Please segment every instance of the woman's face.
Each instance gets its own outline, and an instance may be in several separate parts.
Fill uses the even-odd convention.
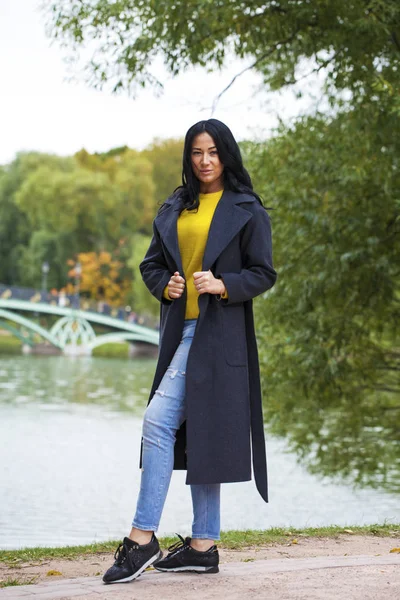
[[[200,193],[210,193],[220,191],[223,187],[223,175],[224,167],[219,158],[217,149],[213,139],[208,133],[204,132],[195,137],[192,144],[191,157],[193,171],[195,175],[200,182]]]

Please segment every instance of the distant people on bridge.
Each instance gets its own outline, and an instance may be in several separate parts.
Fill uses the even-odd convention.
[[[110,583],[134,580],[151,564],[160,571],[194,571],[204,573],[216,573],[219,569],[218,551],[215,542],[220,539],[220,483],[251,480],[251,455],[257,488],[263,499],[268,501],[264,431],[257,350],[252,311],[252,299],[275,285],[276,273],[272,265],[271,234],[269,217],[258,195],[253,191],[251,179],[243,165],[239,147],[227,126],[214,118],[194,124],[185,135],[182,184],[162,205],[153,223],[153,238],[140,268],[145,284],[161,304],[160,347],[158,362],[143,425],[141,486],[131,530],[117,549],[115,562],[104,575],[103,582]],[[173,469],[187,469],[186,483],[190,484],[194,514],[191,537],[183,538],[169,549],[169,554],[163,559],[156,536]],[[121,494],[126,488],[123,481],[127,474],[121,472]],[[130,440],[121,440],[122,445],[129,448]]]
[[[62,308],[66,307],[69,303],[69,301],[64,290],[62,290],[59,292],[58,301],[58,306]]]
[[[138,319],[137,313],[135,311],[131,311],[133,312],[130,312],[128,318],[128,322],[133,323],[137,323]]]

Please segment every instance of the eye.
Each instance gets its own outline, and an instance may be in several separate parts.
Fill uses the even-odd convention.
[[[191,153],[194,155],[199,155],[202,153],[199,151],[195,150]]]
[[[218,151],[216,150],[214,150],[209,153],[212,155],[218,155]]]

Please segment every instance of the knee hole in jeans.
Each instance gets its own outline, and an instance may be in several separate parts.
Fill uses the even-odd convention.
[[[180,375],[185,376],[186,372],[178,369],[167,368],[167,372],[169,375],[170,379],[174,379],[177,375]],[[160,394],[163,395],[164,395],[164,393]]]

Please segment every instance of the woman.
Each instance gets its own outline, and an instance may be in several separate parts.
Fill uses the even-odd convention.
[[[161,207],[153,223],[154,234],[148,251],[140,266],[143,279],[150,291],[161,303],[159,359],[143,425],[141,487],[131,532],[117,550],[114,564],[102,578],[105,583],[130,581],[138,577],[149,564],[162,571],[188,570],[207,573],[218,572],[218,552],[215,542],[220,539],[220,483],[251,480],[251,453],[257,488],[264,500],[268,502],[265,446],[257,349],[251,299],[275,285],[276,273],[272,266],[270,219],[252,187],[251,180],[243,165],[238,145],[228,127],[215,118],[195,124],[186,133],[183,157],[183,184]],[[181,539],[163,560],[155,532],[158,527],[173,468],[187,470],[186,483],[191,485],[194,517],[191,538]]]

